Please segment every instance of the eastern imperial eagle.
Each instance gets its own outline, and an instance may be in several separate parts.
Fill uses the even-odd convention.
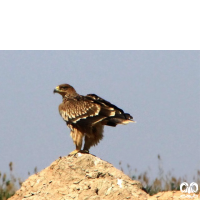
[[[63,102],[59,106],[59,112],[69,128],[72,130],[70,134],[76,147],[76,149],[69,154],[71,155],[75,154],[79,152],[85,152],[89,153],[90,147],[98,144],[103,137],[103,131],[104,125],[112,126],[114,127],[118,124],[127,124],[131,122],[135,122],[130,114],[126,113],[121,109],[107,101],[98,96],[94,94],[89,94],[85,96],[80,95],[76,92],[74,88],[68,84],[61,84],[54,89],[54,93],[59,93],[63,98]],[[83,137],[85,138],[85,142],[83,150],[81,150]]]

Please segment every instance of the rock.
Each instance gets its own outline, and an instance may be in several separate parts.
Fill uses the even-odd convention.
[[[31,176],[23,183],[21,187],[9,200],[79,200],[118,200],[129,199],[127,200],[140,199],[144,200],[151,199],[156,199],[161,200],[163,195],[163,199],[167,199],[167,196],[162,193],[160,193],[151,197],[145,192],[142,189],[142,185],[139,181],[135,181],[131,179],[121,171],[115,168],[111,164],[96,157],[90,154],[83,154],[79,153],[74,156],[68,156],[60,158],[53,162],[51,165],[40,172]],[[175,197],[175,193],[171,192],[168,196],[170,200]],[[181,195],[179,192],[179,197]]]

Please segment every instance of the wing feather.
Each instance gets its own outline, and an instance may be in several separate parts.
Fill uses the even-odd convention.
[[[124,111],[116,106],[98,96],[94,94],[89,94],[86,96],[82,96],[80,95],[76,97],[72,98],[65,98],[63,99],[63,103],[60,104],[59,109],[60,114],[64,120],[70,124],[74,124],[76,123],[81,126],[91,126],[95,124],[101,120],[104,125],[115,126],[118,124],[125,124],[130,122],[133,121],[131,115],[127,113],[124,113]]]
[[[68,99],[67,100],[60,104],[59,109],[60,114],[64,120],[68,122],[75,123],[81,119],[85,119],[88,117],[97,116],[99,113],[101,109],[101,106],[95,103],[94,102],[83,97],[82,98],[78,98]]]
[[[133,117],[128,113],[124,113],[124,111],[118,107],[102,98],[94,94],[88,94],[87,97],[94,100],[94,102],[100,104],[102,107],[102,109],[100,113],[105,113],[106,109],[108,110],[112,110],[112,111],[109,116],[108,114],[106,119],[102,120],[102,124],[110,126],[116,126],[118,124],[126,124],[132,122],[136,122],[134,121],[133,121]]]
[[[115,111],[109,116],[114,116],[116,114],[123,114],[124,112],[124,111],[108,101],[107,101],[104,99],[100,97],[95,94],[88,94],[86,97],[94,100],[94,102],[101,105],[102,107],[103,105],[103,108],[107,110],[110,110]]]

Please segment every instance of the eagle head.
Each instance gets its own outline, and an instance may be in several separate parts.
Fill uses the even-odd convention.
[[[77,95],[76,91],[71,85],[67,84],[60,84],[62,85],[58,85],[54,90],[53,93],[58,93],[64,97],[67,96],[75,96]]]

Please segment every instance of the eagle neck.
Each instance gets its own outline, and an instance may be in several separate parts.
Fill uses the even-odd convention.
[[[69,99],[74,98],[78,96],[79,96],[76,92],[72,94],[65,94],[65,96],[63,96],[63,100],[65,97],[65,99]]]

